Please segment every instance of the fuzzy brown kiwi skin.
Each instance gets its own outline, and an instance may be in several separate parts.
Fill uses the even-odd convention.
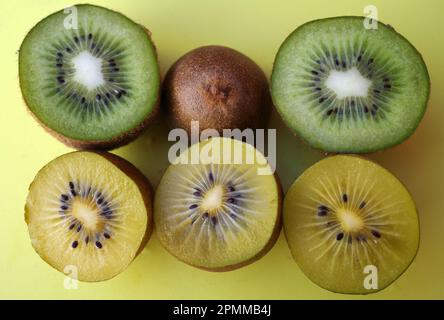
[[[185,129],[190,133],[192,120],[199,121],[200,130],[209,129],[216,129],[221,135],[223,129],[266,128],[272,107],[272,102],[267,79],[264,73],[254,61],[236,50],[226,47],[213,45],[196,48],[183,56],[173,64],[166,75],[162,90],[162,108],[167,115],[171,127]]]
[[[136,167],[126,160],[116,155],[106,152],[100,152],[88,151],[99,155],[106,159],[127,175],[129,178],[135,182],[142,196],[147,213],[147,225],[145,233],[140,245],[132,261],[130,261],[128,265],[142,252],[152,234],[154,224],[153,215],[153,190],[149,181]],[[27,225],[29,224],[28,214],[29,214],[26,204],[25,205],[25,212],[24,219]],[[101,282],[111,279],[106,277],[105,279],[83,281],[86,282]],[[57,270],[53,265],[49,264],[43,256],[40,256],[43,260]],[[31,188],[33,181],[29,186],[28,190]],[[71,153],[79,152],[78,150]]]
[[[87,150],[108,151],[125,145],[133,141],[143,133],[158,117],[160,110],[161,86],[159,88],[157,95],[157,100],[152,110],[143,121],[134,128],[115,137],[108,140],[81,140],[70,138],[59,133],[50,128],[39,119],[32,111],[29,107],[29,105],[24,95],[22,94],[23,99],[27,107],[27,110],[40,126],[51,135],[64,144],[69,147],[80,150]],[[151,38],[151,32],[143,26],[141,26],[145,31],[151,42],[155,50],[156,61],[158,64],[158,59],[157,50]],[[158,76],[160,80],[160,70]]]
[[[282,188],[279,176],[274,172],[274,176],[278,189],[278,199],[277,197],[278,205],[278,211],[272,235],[271,235],[269,240],[262,250],[260,251],[254,256],[246,260],[236,264],[224,266],[223,267],[207,268],[202,266],[191,264],[185,261],[176,255],[165,246],[163,246],[169,253],[180,261],[185,263],[196,268],[206,271],[217,272],[221,272],[232,271],[246,266],[255,262],[264,256],[272,249],[276,242],[279,237],[282,226],[282,204],[283,196]]]
[[[379,288],[374,290],[370,290],[367,292],[358,293],[350,292],[345,292],[335,291],[312,281],[314,284],[323,289],[337,294],[348,295],[358,295],[364,296],[382,291],[390,286],[400,278],[409,268],[415,259],[418,253],[421,241],[420,230],[420,221],[418,216],[418,231],[419,229],[418,244],[415,253],[412,258],[409,262],[404,270],[394,279],[383,287],[377,287]],[[325,158],[332,157],[337,155],[353,157],[358,158],[372,162],[380,166],[376,161],[374,161],[363,154],[330,154]],[[402,181],[396,177],[398,181],[407,191],[412,199],[413,198],[408,189]],[[289,244],[287,234],[285,226],[284,229],[284,235],[288,246]],[[418,210],[415,203],[415,209],[418,215]],[[292,253],[293,260],[297,263],[295,258]],[[381,166],[384,170],[388,171],[388,170]],[[298,177],[293,183],[300,178]],[[319,160],[320,162],[326,158]],[[310,277],[306,276],[311,281]]]

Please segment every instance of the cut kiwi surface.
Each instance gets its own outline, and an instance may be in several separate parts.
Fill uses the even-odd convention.
[[[41,258],[61,272],[71,271],[71,276],[83,281],[102,281],[113,277],[123,271],[143,248],[150,237],[153,225],[152,214],[152,195],[148,180],[133,166],[125,160],[112,154],[82,151],[66,154],[57,158],[41,169],[30,186],[25,209],[25,219],[28,225],[32,245]]]
[[[169,167],[161,180],[155,195],[154,218],[157,234],[164,247],[178,259],[193,266],[211,271],[226,271],[235,269],[248,264],[258,259],[268,252],[274,244],[279,234],[281,225],[281,194],[280,185],[264,156],[251,145],[230,138],[213,138],[193,145],[179,156],[176,162]],[[200,152],[198,150],[211,150],[211,154],[225,155],[232,154],[232,161],[217,161],[201,152],[201,158],[194,164],[188,164],[191,154]],[[235,163],[233,160],[236,154],[242,156]],[[260,167],[262,174],[257,174]],[[246,160],[251,156],[252,161]]]
[[[286,124],[304,140],[315,148],[331,152],[360,153],[376,151],[398,144],[410,136],[418,125],[424,114],[429,94],[430,84],[428,72],[420,53],[402,36],[391,27],[377,21],[377,29],[366,28],[364,17],[336,17],[308,22],[296,29],[285,41],[280,48],[275,59],[271,82],[271,90],[274,103]]]
[[[290,188],[284,200],[284,230],[292,255],[302,270],[313,282],[326,289],[340,293],[363,294],[375,292],[386,287],[398,278],[407,268],[415,257],[419,243],[419,225],[417,212],[411,196],[399,180],[386,170],[373,162],[357,156],[339,155],[321,160],[303,173]]]
[[[147,30],[121,14],[104,8],[90,5],[77,5],[70,15],[61,11],[55,13],[42,20],[28,33],[21,46],[19,53],[19,74],[22,93],[30,111],[41,124],[64,143],[77,148],[108,149],[122,145],[134,139],[150,121],[157,110],[160,86],[160,79],[155,49]],[[77,20],[77,26],[72,25]]]

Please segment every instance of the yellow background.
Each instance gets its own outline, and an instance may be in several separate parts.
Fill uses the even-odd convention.
[[[121,12],[150,29],[158,51],[162,73],[180,56],[191,49],[201,45],[218,44],[230,46],[248,55],[270,74],[275,53],[286,36],[299,25],[310,20],[339,15],[362,15],[364,6],[371,3],[377,6],[380,20],[390,24],[412,42],[423,55],[431,75],[432,92],[425,118],[414,135],[401,146],[369,156],[391,171],[404,182],[413,195],[419,209],[422,238],[417,258],[403,276],[385,291],[362,298],[444,298],[444,111],[440,102],[444,100],[444,58],[443,23],[444,1],[437,0],[405,1],[268,1],[150,0],[130,1],[91,1]],[[211,273],[195,269],[177,261],[162,248],[154,235],[144,251],[125,272],[110,281],[92,284],[80,283],[77,290],[66,290],[63,285],[64,275],[54,270],[41,260],[31,247],[23,215],[23,210],[28,186],[40,168],[54,158],[70,150],[42,130],[27,112],[21,97],[18,82],[17,50],[26,34],[38,21],[53,12],[74,3],[71,1],[0,1],[0,131],[1,135],[0,162],[0,298],[143,298],[154,299],[177,298],[185,299],[260,298],[302,299],[351,298],[351,296],[329,293],[310,282],[293,261],[282,233],[274,248],[258,262],[236,271],[225,273]],[[114,151],[139,167],[156,186],[167,164],[167,129],[162,119],[134,143]],[[278,128],[278,170],[285,190],[305,168],[324,156],[317,151],[311,150],[285,129],[279,118],[274,114],[270,126]]]

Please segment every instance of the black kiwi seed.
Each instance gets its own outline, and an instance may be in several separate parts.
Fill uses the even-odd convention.
[[[213,216],[212,218],[211,216],[211,221],[213,225],[216,225],[218,221],[217,218],[218,217]]]
[[[61,200],[63,201],[67,201],[69,199],[68,195],[64,194],[61,195]]]
[[[230,192],[235,192],[236,190],[233,186],[229,186],[228,189]]]
[[[344,233],[340,232],[342,233],[338,233],[336,237],[336,240],[339,241],[343,239],[344,235]]]
[[[327,215],[328,213],[328,212],[324,210],[320,210],[319,212],[318,210],[318,216],[323,217]]]
[[[104,233],[104,237],[107,239],[110,239],[111,237],[108,233]]]
[[[203,219],[207,219],[209,216],[208,212],[205,212],[202,216]]]
[[[381,234],[376,230],[372,230],[371,232],[373,236],[377,238],[381,238]]]
[[[227,201],[230,203],[234,204],[236,201],[234,198],[229,198]]]
[[[214,182],[214,177],[212,172],[210,172],[209,175],[209,180],[212,182]]]
[[[69,230],[71,230],[75,227],[75,223],[74,223],[69,226]]]
[[[347,194],[343,194],[342,197],[343,202],[346,203],[348,201],[348,197]]]
[[[359,206],[359,209],[363,209],[364,208],[366,204],[365,201],[362,201]]]
[[[68,209],[68,206],[64,205],[63,205],[59,208],[64,211]]]
[[[196,191],[192,194],[197,197],[201,197],[202,194],[198,191]]]
[[[90,32],[88,35],[88,39],[91,40],[92,39],[92,35]]]
[[[77,230],[75,231],[80,232],[82,228],[82,225],[80,224],[77,229]]]
[[[88,235],[85,239],[85,243],[88,244],[89,243],[89,239]]]
[[[78,241],[73,241],[71,246],[73,246],[71,247],[75,249],[78,245]]]
[[[102,246],[101,242],[97,241],[96,240],[95,244],[97,248],[101,249],[102,247]]]
[[[191,210],[196,208],[199,206],[197,204],[193,204],[189,206],[190,211]]]

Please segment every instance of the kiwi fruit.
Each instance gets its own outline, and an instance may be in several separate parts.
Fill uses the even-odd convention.
[[[227,271],[242,267],[255,261],[267,253],[276,241],[281,229],[281,188],[277,177],[272,171],[264,156],[251,145],[234,139],[226,138],[212,138],[195,144],[180,154],[176,160],[166,171],[156,191],[154,206],[154,218],[157,235],[163,246],[178,259],[190,265],[209,271]],[[188,165],[190,155],[202,151],[200,160]],[[217,157],[226,157],[227,153],[231,155],[223,161],[217,161]],[[211,150],[212,156],[206,156],[202,150]],[[237,162],[232,159],[238,156],[242,156]],[[262,174],[257,174],[260,167]],[[248,161],[249,156],[252,161]]]
[[[57,270],[63,272],[68,265],[76,268],[76,276],[78,280],[91,282],[109,279],[122,272],[141,251],[150,237],[153,226],[152,209],[152,191],[148,180],[135,167],[125,160],[110,153],[86,151],[78,151],[63,155],[50,162],[40,170],[31,184],[25,207],[25,219],[28,226],[32,245],[41,258]]]
[[[191,126],[191,121],[199,121],[199,127],[201,131],[207,129],[216,129],[221,135],[224,129],[266,128],[272,104],[267,78],[258,65],[249,58],[236,50],[221,46],[205,46],[193,50],[184,55],[169,69],[163,85],[162,104],[168,116],[169,122],[173,128],[182,128],[190,132]]]
[[[305,171],[292,185],[286,195],[284,202],[283,216],[284,230],[292,255],[304,273],[315,283],[324,288],[338,293],[361,294],[373,293],[385,288],[398,278],[408,267],[415,257],[419,243],[419,225],[417,211],[410,195],[400,181],[389,172],[372,161],[354,155],[338,155],[323,159]]]
[[[391,27],[377,21],[377,29],[366,29],[364,18],[347,16],[323,19],[309,22],[301,26],[291,33],[281,46],[275,58],[271,80],[271,92],[274,103],[285,123],[297,134],[311,146],[328,152],[339,153],[365,153],[384,149],[402,142],[414,132],[425,112],[430,89],[430,81],[426,66],[419,52],[402,36]]]
[[[62,10],[47,17],[38,23],[26,36],[19,51],[19,71],[20,85],[24,100],[35,119],[50,133],[69,146],[80,149],[108,150],[123,145],[133,140],[151,121],[157,112],[160,93],[160,77],[155,48],[146,29],[121,14],[104,8],[91,5],[76,5],[77,26],[69,27],[69,16]]]

